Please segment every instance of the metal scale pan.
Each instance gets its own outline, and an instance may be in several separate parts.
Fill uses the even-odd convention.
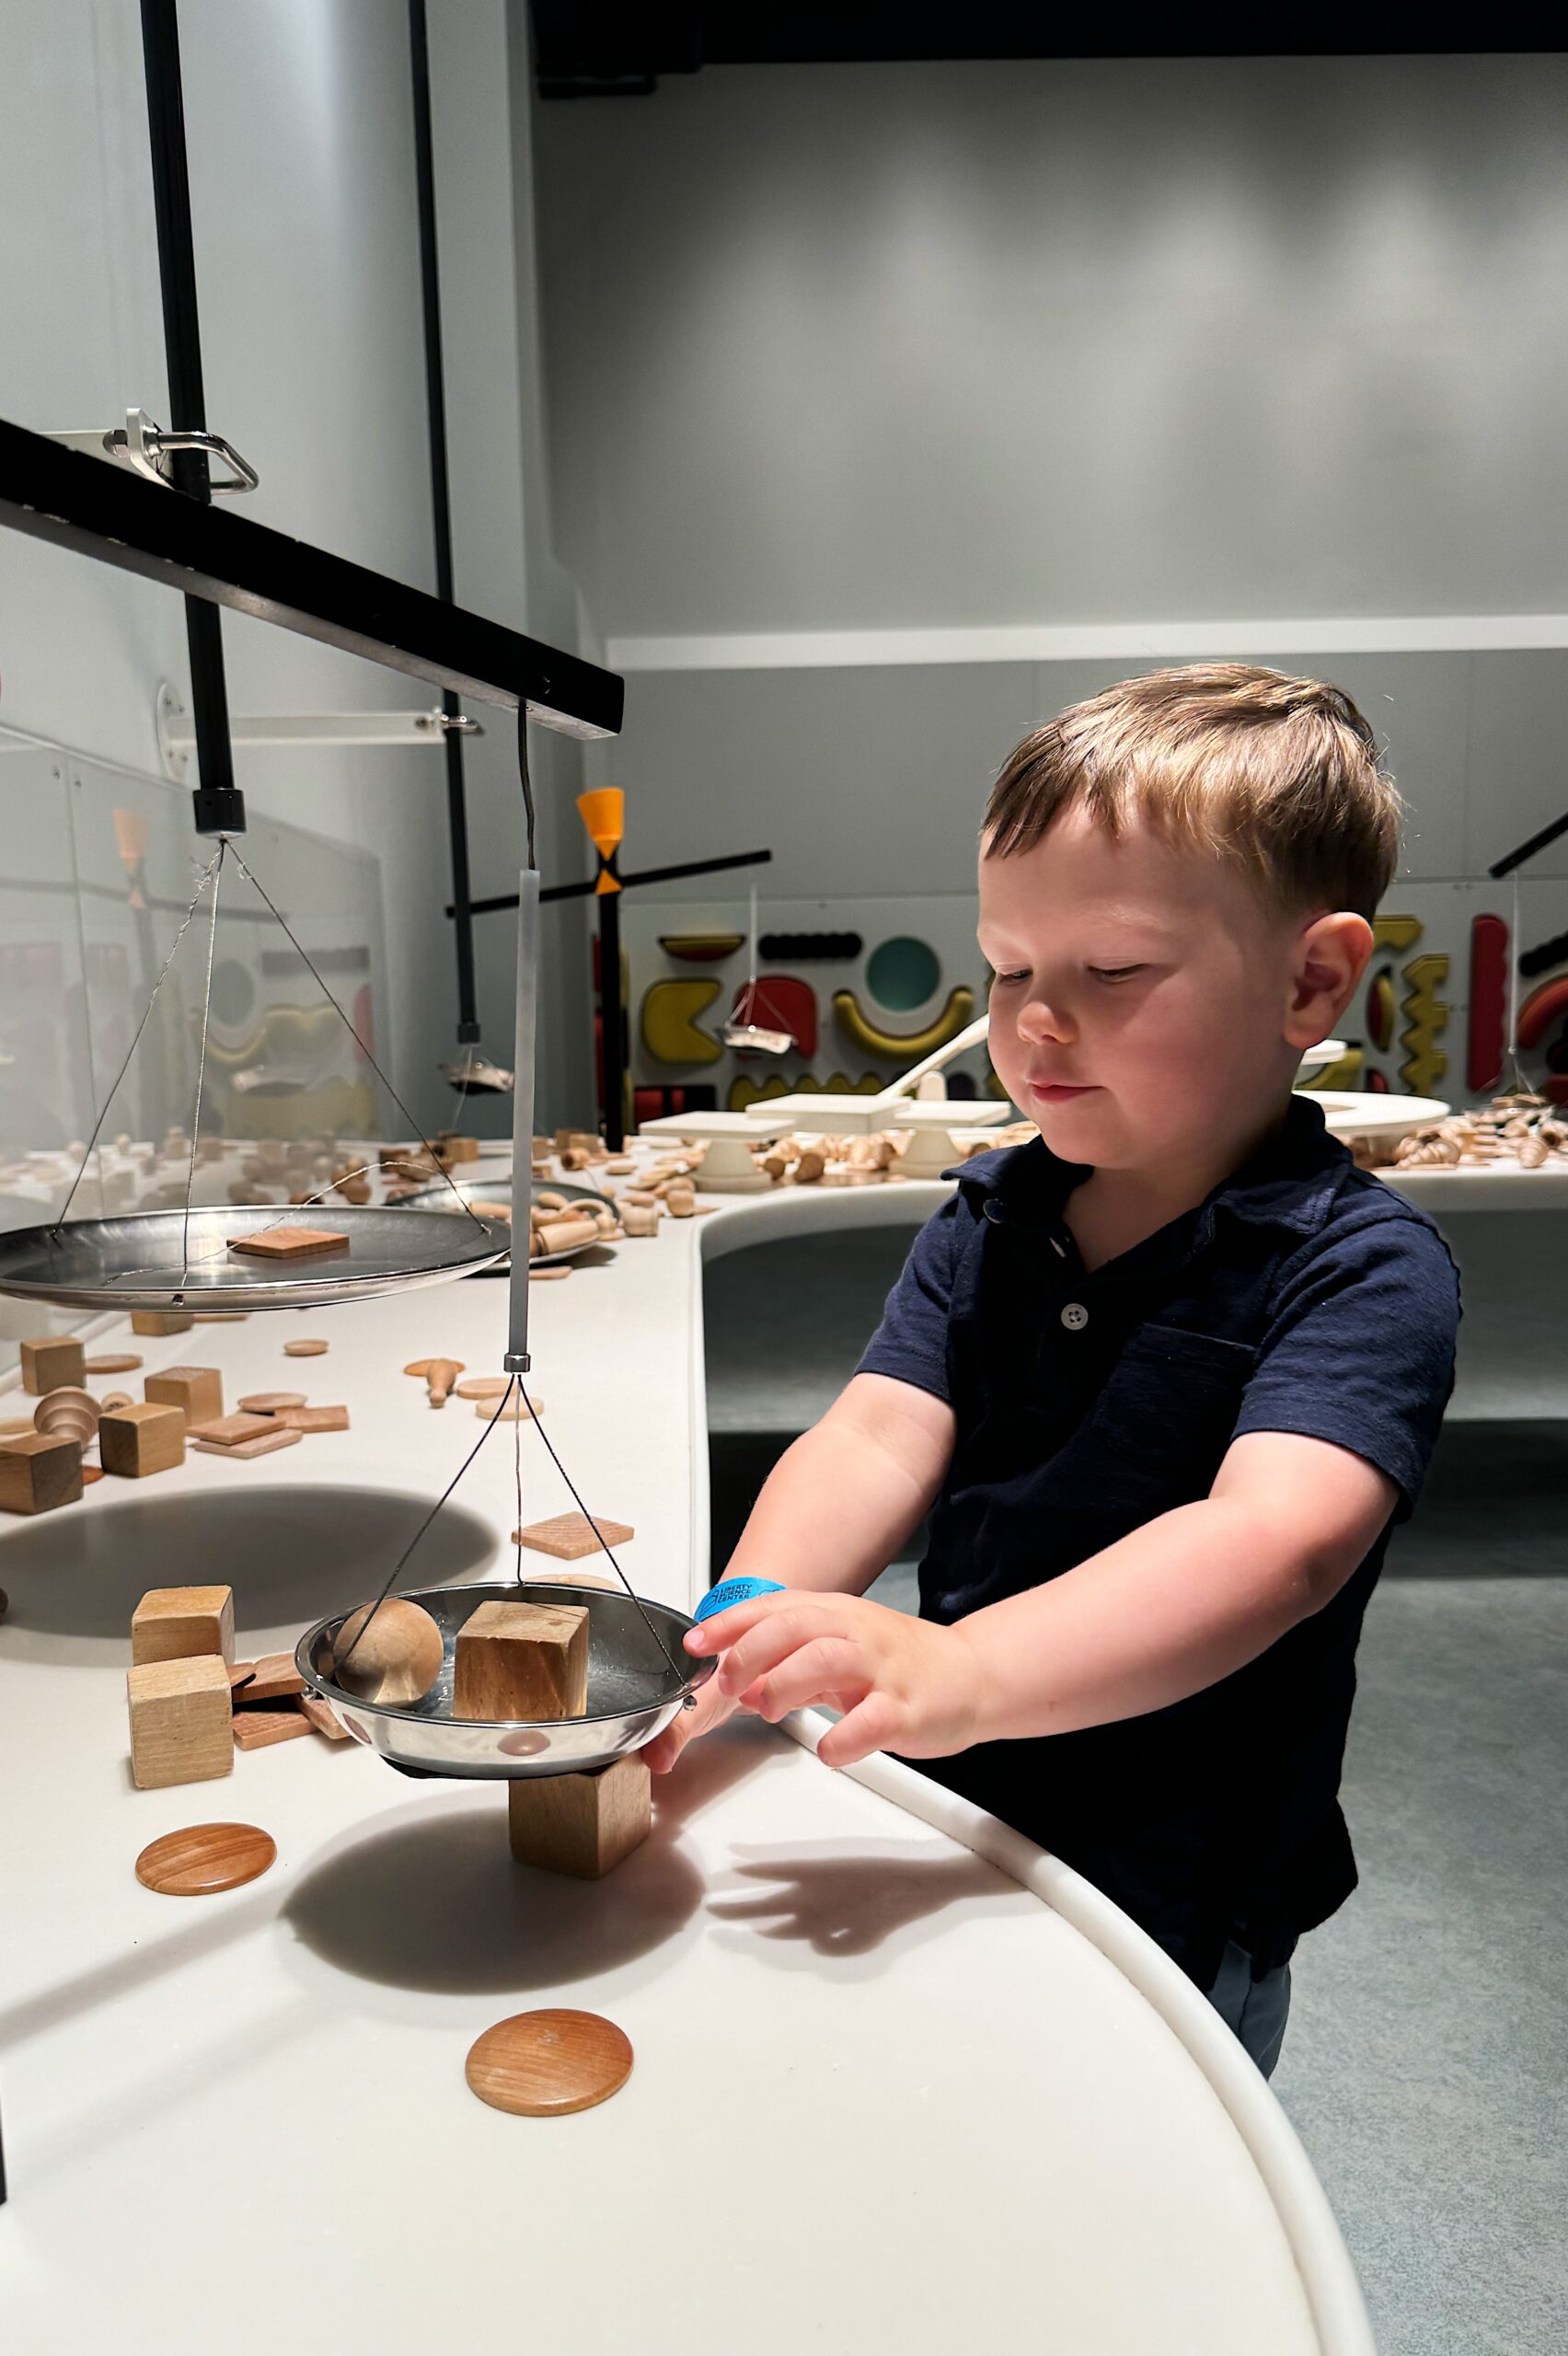
[[[433,1689],[416,1703],[393,1708],[363,1701],[334,1684],[330,1668],[334,1637],[349,1612],[335,1613],[302,1636],[294,1655],[296,1669],[343,1719],[355,1738],[406,1772],[455,1778],[512,1780],[594,1771],[643,1747],[671,1722],[714,1670],[714,1659],[692,1659],[680,1641],[695,1622],[672,1607],[611,1590],[554,1579],[537,1582],[494,1581],[415,1592],[405,1598],[430,1612],[443,1631],[444,1665]],[[589,1615],[588,1715],[550,1722],[492,1723],[455,1718],[451,1714],[455,1635],[479,1604],[492,1600],[549,1605],[566,1602],[586,1606]],[[643,1611],[674,1661],[687,1664],[679,1680],[656,1650]]]
[[[477,1272],[506,1258],[511,1230],[498,1222],[441,1217],[396,1207],[306,1207],[283,1211],[249,1206],[192,1207],[174,1208],[0,1233],[0,1293],[98,1311],[180,1309],[251,1311],[317,1308],[432,1285]],[[236,1254],[227,1249],[231,1238],[292,1226],[345,1232],[350,1249],[289,1263]]]
[[[454,1198],[454,1189],[466,1204],[490,1203],[510,1207],[513,1184],[510,1172],[504,1177],[486,1182],[481,1178],[454,1180],[452,1186],[437,1182],[405,1198],[409,1207],[455,1217],[462,1216]],[[562,1180],[531,1184],[530,1201],[536,1205],[542,1191],[550,1191],[563,1195],[569,1203],[579,1201],[615,1209],[614,1198],[605,1192]],[[560,1253],[533,1256],[528,1264],[534,1269],[568,1264],[594,1247],[594,1242],[585,1242]],[[491,1275],[506,1274],[507,1259],[487,1270]]]

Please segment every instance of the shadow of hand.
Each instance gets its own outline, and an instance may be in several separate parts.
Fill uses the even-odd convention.
[[[836,1845],[813,1854],[785,1855],[753,1850],[737,1853],[758,1860],[736,1868],[746,1882],[776,1885],[753,1896],[720,1896],[709,1900],[709,1912],[721,1923],[752,1924],[769,1942],[804,1942],[818,1956],[863,1957],[917,1923],[930,1923],[962,1902],[986,1901],[986,1911],[1032,1902],[1025,1893],[983,1859],[936,1847],[912,1852],[903,1844],[879,1854]]]

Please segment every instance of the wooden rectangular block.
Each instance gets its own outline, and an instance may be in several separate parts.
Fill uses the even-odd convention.
[[[586,1878],[598,1878],[610,1871],[646,1839],[651,1825],[651,1773],[640,1756],[631,1753],[592,1773],[515,1779],[508,1784],[511,1853],[517,1860],[543,1869]]]
[[[194,1658],[161,1659],[133,1667],[128,1673],[127,1689],[133,1780],[139,1789],[153,1789],[223,1776],[232,1772],[233,1755],[228,1675],[224,1661],[212,1654]]]
[[[185,1419],[179,1408],[147,1401],[107,1413],[98,1420],[99,1458],[104,1472],[133,1478],[145,1477],[183,1464],[185,1450]]]
[[[311,1723],[296,1707],[290,1704],[238,1713],[233,1717],[232,1740],[234,1747],[245,1751],[257,1750],[308,1735],[312,1730]]]
[[[224,1411],[222,1375],[217,1369],[182,1366],[148,1375],[144,1381],[144,1398],[149,1401],[179,1407],[189,1426],[223,1416]]]
[[[351,1239],[342,1232],[295,1227],[266,1230],[229,1240],[228,1250],[237,1253],[280,1259],[295,1259],[349,1251]]]
[[[190,1330],[196,1321],[194,1312],[178,1311],[136,1311],[132,1313],[132,1330],[138,1334],[149,1336],[168,1336]]]
[[[453,1713],[455,1717],[492,1721],[550,1720],[580,1716],[585,1714],[589,1644],[587,1609],[577,1605],[540,1605],[493,1600],[480,1605],[457,1634],[455,1651]]]
[[[85,1347],[79,1340],[68,1335],[23,1340],[19,1345],[24,1391],[37,1397],[60,1388],[85,1386]]]
[[[236,1697],[236,1704],[248,1705],[253,1702],[273,1702],[304,1694],[306,1682],[295,1669],[292,1653],[283,1652],[261,1657],[254,1663],[252,1676]]]
[[[232,1445],[193,1438],[190,1444],[196,1453],[209,1453],[232,1460],[248,1460],[299,1444],[303,1436],[298,1430],[274,1428]]]
[[[138,1665],[209,1656],[221,1658],[227,1670],[234,1663],[234,1610],[232,1588],[223,1585],[179,1587],[147,1591],[134,1609],[131,1628],[133,1661]]]
[[[318,1696],[305,1692],[298,1698],[297,1708],[311,1727],[332,1741],[349,1739],[350,1730],[330,1705]]]
[[[79,1500],[83,1494],[82,1448],[75,1439],[35,1432],[25,1432],[0,1443],[0,1511],[29,1515],[48,1511],[63,1504]]]
[[[522,1545],[562,1559],[574,1560],[603,1551],[600,1541],[612,1547],[627,1542],[635,1536],[634,1529],[596,1514],[593,1525],[584,1514],[571,1511],[523,1528]],[[594,1524],[600,1535],[594,1535]]]
[[[277,1427],[272,1417],[257,1414],[236,1411],[196,1423],[190,1428],[190,1438],[224,1448],[233,1447],[241,1441],[261,1438]]]

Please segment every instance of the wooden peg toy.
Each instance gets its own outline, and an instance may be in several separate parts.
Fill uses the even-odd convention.
[[[428,1358],[409,1363],[404,1369],[406,1375],[425,1380],[431,1405],[435,1408],[444,1407],[455,1381],[465,1371],[464,1363],[444,1358]]]
[[[82,1447],[69,1437],[34,1431],[0,1442],[0,1511],[31,1516],[79,1499],[83,1493]]]
[[[24,1391],[36,1397],[63,1387],[82,1388],[86,1379],[85,1352],[81,1342],[71,1335],[24,1340],[19,1344]]]
[[[306,1357],[326,1354],[329,1346],[326,1340],[311,1339],[297,1339],[285,1342],[283,1345],[284,1356],[294,1357]]]
[[[635,1537],[634,1529],[598,1515],[592,1524],[586,1515],[574,1510],[524,1527],[520,1540],[524,1546],[564,1560],[574,1560],[603,1551],[603,1547],[625,1544]]]
[[[154,1789],[225,1775],[233,1770],[233,1748],[228,1676],[225,1661],[210,1654],[196,1657],[156,1660],[132,1667],[126,1680],[133,1781],[140,1789]]]
[[[122,1391],[107,1392],[98,1404],[100,1420],[103,1414],[121,1410],[136,1403],[130,1393]]]
[[[147,1477],[183,1464],[185,1449],[185,1419],[179,1408],[166,1404],[144,1402],[102,1415],[98,1427],[100,1463],[106,1472],[131,1478]]]
[[[73,1439],[84,1449],[97,1442],[100,1403],[85,1390],[64,1388],[49,1392],[40,1398],[33,1418],[37,1431]]]
[[[227,1241],[230,1253],[282,1260],[294,1260],[349,1251],[351,1239],[341,1232],[296,1227],[259,1230]]]
[[[591,1880],[604,1877],[642,1843],[651,1829],[651,1772],[638,1754],[628,1754],[593,1773],[516,1779],[508,1784],[509,1840],[513,1858],[537,1868]]]
[[[222,1372],[213,1368],[178,1366],[146,1376],[143,1393],[147,1401],[177,1406],[183,1412],[189,1427],[206,1423],[224,1415]]]
[[[217,1585],[152,1589],[144,1595],[136,1607],[131,1623],[132,1658],[136,1666],[209,1655],[222,1659],[227,1670],[234,1661],[234,1610],[232,1588]]]
[[[194,1312],[178,1311],[134,1311],[131,1319],[133,1331],[139,1335],[156,1337],[173,1335],[190,1330],[196,1322]]]
[[[569,1604],[545,1605],[490,1600],[480,1605],[456,1634],[452,1712],[455,1717],[487,1721],[552,1720],[581,1716],[586,1712],[589,1637],[587,1607]]]
[[[390,1598],[377,1608],[367,1603],[347,1616],[334,1639],[332,1678],[343,1690],[361,1699],[391,1706],[402,1706],[421,1699],[438,1680],[444,1663],[444,1646],[441,1629],[432,1615],[408,1599]]]

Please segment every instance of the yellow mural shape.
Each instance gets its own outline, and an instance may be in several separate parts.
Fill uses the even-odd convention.
[[[722,987],[717,978],[686,978],[656,980],[645,992],[640,1008],[640,1032],[647,1053],[661,1062],[677,1065],[701,1065],[718,1061],[723,1051],[719,1040],[696,1027],[696,1017],[713,1003]]]
[[[1424,930],[1421,919],[1410,915],[1389,914],[1375,916],[1372,925],[1375,948],[1401,953],[1412,947]]]
[[[940,1015],[923,1031],[903,1034],[889,1032],[869,1021],[853,991],[846,989],[834,992],[832,1001],[836,1020],[847,1039],[864,1053],[893,1059],[917,1060],[948,1043],[973,1019],[976,994],[966,986],[957,986],[951,992]]]
[[[1402,970],[1402,978],[1410,987],[1401,1008],[1408,1019],[1400,1042],[1408,1051],[1407,1059],[1400,1068],[1401,1077],[1413,1094],[1431,1095],[1447,1069],[1447,1057],[1435,1044],[1437,1035],[1448,1025],[1449,1009],[1435,995],[1448,976],[1449,958],[1445,953],[1427,953],[1410,961]]]

